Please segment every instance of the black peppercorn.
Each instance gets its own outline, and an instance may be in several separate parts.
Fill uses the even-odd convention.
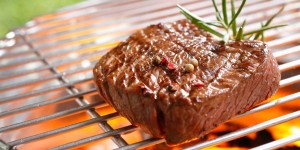
[[[170,92],[174,92],[177,91],[177,87],[172,85],[170,85],[169,87],[168,85],[168,89]]]
[[[161,62],[161,58],[159,56],[155,56],[153,59],[153,63],[156,65],[159,65]]]

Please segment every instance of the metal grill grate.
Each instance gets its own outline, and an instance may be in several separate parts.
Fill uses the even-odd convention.
[[[51,14],[34,18],[24,26],[9,33],[6,39],[0,40],[0,90],[0,139],[0,149],[25,149],[34,145],[37,149],[49,149],[57,150],[83,146],[88,143],[106,140],[112,147],[108,148],[130,149],[143,148],[164,142],[163,139],[151,138],[122,118],[103,101],[99,99],[92,81],[92,68],[101,56],[118,43],[136,30],[155,23],[173,21],[183,18],[174,4],[179,3],[200,16],[209,19],[214,19],[213,8],[210,0],[201,1],[189,0],[181,0],[173,1],[169,0],[149,1],[130,0],[122,1],[87,1],[75,6],[68,7]],[[283,78],[280,83],[280,90],[273,100],[267,102],[235,118],[243,117],[269,109],[275,108],[290,102],[299,102],[300,98],[299,84],[300,80],[299,68],[300,64],[300,2],[296,0],[277,1],[259,0],[252,0],[247,2],[246,6],[241,15],[241,20],[247,19],[249,25],[246,30],[258,27],[260,22],[271,16],[284,4],[286,5],[284,12],[273,22],[278,23],[286,22],[290,26],[266,32],[266,38],[279,63]],[[300,118],[300,106],[285,114],[270,118],[266,117],[264,121],[204,142],[194,143],[181,147],[187,149],[198,149],[216,145],[295,119]],[[268,149],[280,147],[300,140],[300,133],[292,135],[260,146],[253,149]],[[132,131],[139,132],[142,137],[138,140],[134,140],[125,134]],[[123,121],[122,127],[113,122],[116,118]],[[76,131],[89,133],[81,136]],[[235,2],[238,6],[241,1]]]

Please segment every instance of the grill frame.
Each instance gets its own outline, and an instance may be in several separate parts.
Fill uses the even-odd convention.
[[[44,94],[59,89],[65,89],[70,94],[64,96],[19,107],[9,110],[0,112],[0,118],[30,110],[40,107],[74,98],[79,106],[73,108],[31,120],[7,126],[0,127],[0,133],[20,128],[81,111],[85,111],[90,115],[91,119],[68,126],[9,142],[0,141],[0,149],[12,149],[19,145],[63,132],[71,130],[97,122],[104,133],[96,135],[53,148],[55,150],[69,148],[108,137],[112,137],[112,139],[120,149],[128,149],[139,148],[163,142],[165,141],[162,139],[151,138],[134,144],[129,144],[120,135],[126,132],[137,130],[138,128],[131,125],[126,126],[119,129],[114,129],[105,121],[117,117],[117,113],[108,114],[103,116],[96,112],[94,108],[100,108],[108,105],[103,101],[99,101],[91,104],[83,97],[88,94],[96,93],[96,88],[81,91],[74,85],[92,81],[91,76],[80,80],[70,81],[69,75],[90,71],[96,60],[91,61],[89,67],[66,71],[62,71],[61,66],[65,66],[89,59],[95,55],[102,55],[110,48],[114,46],[111,42],[123,39],[135,30],[156,22],[177,20],[183,18],[179,13],[173,2],[167,0],[161,1],[158,11],[152,6],[156,1],[146,1],[128,0],[126,1],[98,1],[84,2],[84,5],[77,5],[63,9],[52,14],[38,17],[35,18],[24,26],[9,33],[6,39],[3,39],[5,55],[0,55],[0,58],[5,60],[11,58],[32,54],[36,56],[30,59],[20,59],[11,63],[0,63],[1,69],[6,70],[34,62],[40,62],[42,67],[26,71],[22,70],[18,72],[10,71],[0,72],[0,81],[7,80],[12,80],[17,77],[45,70],[52,72],[51,76],[21,82],[8,85],[0,85],[1,90],[8,91],[23,87],[27,87],[32,84],[43,83],[53,79],[57,80],[60,84],[24,93],[12,95],[0,99],[0,105],[18,101],[25,98]],[[270,40],[269,45],[275,47],[289,46],[287,50],[275,51],[274,54],[277,59],[284,58],[292,54],[296,54],[300,52],[299,42],[300,34],[296,34],[290,33],[291,28],[299,32],[300,28],[299,23],[293,23],[290,28],[268,31],[265,36]],[[198,143],[184,149],[196,149],[214,145],[240,137],[247,133],[256,131],[296,118],[300,118],[300,110],[295,112],[237,131],[228,134],[202,143]],[[286,3],[287,8],[284,12],[296,11],[294,16],[279,16],[280,20],[300,19],[298,3],[294,0],[290,0],[285,2],[273,1],[256,0],[248,2],[245,7],[259,9],[274,7],[279,8],[280,4]],[[280,105],[300,98],[300,91],[293,94],[265,103],[237,117],[241,117],[247,115]],[[177,2],[198,14],[203,14],[207,18],[212,18],[213,9],[210,1],[200,1],[201,5],[194,5],[195,0],[182,1]],[[256,148],[274,148],[282,145],[300,140],[300,136],[295,135],[287,138],[269,143]],[[107,15],[118,16],[120,12],[113,11],[121,8],[121,4],[126,16],[122,16],[115,20],[108,20],[109,23],[104,25],[105,21],[97,21],[97,19],[108,19],[98,14],[101,12]],[[280,85],[281,88],[296,84],[300,82],[300,74],[281,80]],[[76,59],[62,60],[55,60],[56,58],[82,50],[91,51],[91,53],[83,52],[85,55],[81,56]],[[280,65],[279,68],[283,72],[300,66],[300,59],[292,61]],[[16,52],[12,49],[25,44],[30,50],[21,52]],[[102,31],[102,28],[107,29],[111,29],[110,25],[125,22],[125,26],[117,25],[118,30],[114,30]],[[48,33],[63,27],[66,29],[71,26],[75,28],[56,33]],[[253,28],[257,22],[255,17],[249,21],[249,29]],[[247,10],[242,15],[251,18],[253,10]],[[89,25],[79,29],[75,27],[84,23]],[[293,35],[284,35],[281,37],[275,35],[286,32]],[[94,34],[91,29],[101,29],[101,32]],[[257,1],[268,5],[256,6]],[[61,49],[64,51],[51,53],[55,49]],[[87,15],[89,19],[76,19]],[[127,32],[120,34],[118,33],[125,28]],[[270,14],[264,14],[259,18],[265,18]],[[68,49],[63,46],[74,46]],[[8,43],[12,41],[16,43],[12,45]],[[76,42],[82,44],[76,47]],[[95,21],[97,25],[89,23]],[[141,6],[141,8],[136,8],[133,6]],[[96,45],[102,45],[99,47],[92,47]],[[139,17],[145,18],[145,22]],[[154,17],[152,20],[146,17]],[[58,43],[56,38],[61,39]],[[158,14],[165,14],[162,17]],[[99,39],[98,36],[105,36]],[[84,43],[89,40],[91,43]],[[75,23],[71,21],[75,19]],[[296,43],[296,46],[291,45]],[[255,14],[262,14],[259,12]]]

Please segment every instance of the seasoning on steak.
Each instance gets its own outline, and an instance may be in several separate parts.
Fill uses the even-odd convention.
[[[203,136],[213,129],[219,124],[228,120],[236,115],[244,112],[250,109],[260,102],[270,97],[278,89],[280,78],[280,74],[277,63],[266,44],[260,41],[231,41],[225,44],[216,40],[208,33],[186,20],[181,20],[171,23],[161,23],[156,25],[152,25],[144,29],[138,31],[102,57],[93,70],[97,86],[101,97],[116,109],[121,115],[126,117],[133,124],[139,126],[146,132],[156,137],[165,138],[169,145],[178,144]],[[194,63],[193,67],[186,65]],[[187,71],[187,67],[191,68]]]

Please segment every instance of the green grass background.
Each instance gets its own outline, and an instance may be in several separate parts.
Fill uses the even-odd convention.
[[[45,14],[50,13],[61,7],[69,5],[82,1],[83,0],[0,0],[0,38],[4,37],[6,33],[13,29],[23,25],[28,21],[32,19],[33,17]]]

